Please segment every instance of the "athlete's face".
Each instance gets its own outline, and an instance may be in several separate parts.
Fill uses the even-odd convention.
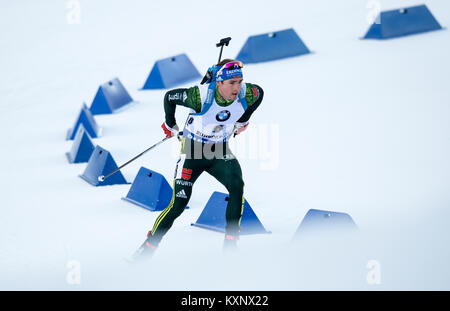
[[[222,82],[222,81],[217,82],[219,92],[225,100],[236,100],[237,97],[241,88],[242,83],[243,79],[241,78],[234,78],[232,79],[226,80]]]

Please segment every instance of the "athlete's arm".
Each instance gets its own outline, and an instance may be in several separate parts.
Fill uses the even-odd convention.
[[[196,86],[189,88],[184,88],[174,89],[167,92],[164,97],[165,123],[170,127],[174,127],[176,123],[175,116],[176,106],[179,105],[187,107],[193,109],[197,112],[201,112],[201,102],[199,88]]]
[[[263,89],[259,86],[255,84],[246,83],[246,96],[247,104],[248,106],[246,111],[245,112],[237,122],[242,123],[248,122],[250,118],[254,111],[258,108],[261,103],[263,99],[264,94]]]

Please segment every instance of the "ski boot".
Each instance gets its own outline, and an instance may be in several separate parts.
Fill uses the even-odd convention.
[[[151,258],[154,254],[157,248],[156,244],[155,246],[150,240],[151,232],[150,230],[148,234],[147,233],[147,238],[144,242],[135,252],[132,256],[131,261],[134,262],[145,260]]]

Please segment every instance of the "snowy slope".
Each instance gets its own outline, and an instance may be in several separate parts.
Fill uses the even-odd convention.
[[[2,127],[0,247],[0,290],[20,289],[101,290],[105,289],[198,290],[399,289],[450,289],[449,246],[450,115],[448,81],[450,46],[450,33],[445,30],[383,42],[358,40],[368,28],[369,1],[240,1],[130,1],[80,0],[80,24],[68,24],[68,1],[5,1],[0,4],[0,123]],[[77,176],[84,171],[85,164],[68,164],[65,155],[73,143],[65,140],[66,130],[72,126],[83,102],[90,104],[99,85],[117,76],[138,103],[117,114],[95,117],[104,134],[94,142],[110,151],[118,164],[123,163],[160,139],[164,114],[162,104],[164,91],[139,91],[156,60],[186,52],[201,73],[217,60],[218,51],[214,45],[221,37],[232,36],[231,45],[224,50],[224,57],[235,57],[249,35],[294,28],[314,54],[267,63],[245,66],[245,80],[259,84],[265,91],[264,102],[252,118],[250,129],[234,141],[245,179],[245,195],[263,224],[272,234],[241,237],[239,254],[224,258],[221,250],[223,235],[191,227],[213,191],[225,191],[224,187],[205,173],[195,184],[189,209],[177,220],[152,261],[143,266],[129,267],[122,258],[131,254],[142,241],[158,215],[121,200],[128,193],[129,185],[93,187]],[[291,239],[304,215],[312,208],[346,212],[351,215],[360,228],[360,234],[351,240],[311,241],[293,247]],[[130,183],[141,166],[159,171],[170,181],[173,175],[179,144],[175,140],[158,147],[122,170]],[[381,1],[382,10],[425,2],[442,26],[450,25],[450,4],[441,0],[415,1]],[[367,281],[369,260],[380,263],[381,284],[371,286]],[[80,266],[81,284],[69,284],[74,262]],[[177,109],[177,121],[183,125],[187,110]]]

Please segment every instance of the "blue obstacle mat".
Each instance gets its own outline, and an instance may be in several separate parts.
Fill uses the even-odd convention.
[[[88,162],[90,157],[95,149],[95,146],[89,134],[85,131],[84,126],[80,124],[71,149],[70,152],[65,153],[69,162],[70,163],[83,163]]]
[[[109,152],[101,147],[97,145],[94,150],[90,158],[87,166],[84,172],[80,177],[89,183],[94,186],[99,186],[121,184],[129,184],[124,177],[120,171],[118,171],[103,181],[99,181],[98,178],[100,176],[104,176],[108,174],[118,168],[113,158]]]
[[[226,221],[225,214],[229,196],[225,193],[218,192],[214,192],[211,196],[201,214],[195,223],[191,225],[219,232],[225,232]],[[241,230],[240,234],[244,235],[264,233],[271,233],[267,231],[262,224],[247,201],[246,199],[244,202],[244,207],[240,224]]]
[[[66,136],[66,140],[73,140],[78,130],[79,125],[82,124],[84,128],[89,134],[92,138],[98,138],[100,135],[100,129],[95,120],[94,117],[90,111],[84,103],[77,118],[74,125],[71,129],[69,129]]]
[[[144,167],[141,167],[126,197],[122,198],[124,200],[132,203],[151,211],[161,211],[169,205],[173,194],[173,190],[163,175]]]
[[[293,28],[249,37],[236,57],[236,58],[244,63],[255,63],[271,61],[291,57],[302,55],[311,53],[310,51],[297,34]]]
[[[426,5],[420,5],[411,7],[381,12],[378,17],[369,29],[363,39],[388,39],[437,30],[443,29],[441,26],[429,10]]]
[[[186,54],[181,54],[174,56],[156,61],[142,89],[142,90],[155,89],[166,89],[175,87],[182,84],[196,80],[200,80],[202,78],[200,74]]]
[[[123,85],[118,78],[115,78],[99,86],[98,90],[94,99],[90,107],[90,110],[93,115],[104,114],[111,114],[117,112],[122,109],[126,106],[133,102],[133,100]]]
[[[350,215],[346,213],[329,211],[324,210],[310,209],[304,217],[297,230],[294,237],[298,237],[304,234],[325,234],[323,235],[331,234],[348,232],[352,232],[357,230],[357,226]]]

